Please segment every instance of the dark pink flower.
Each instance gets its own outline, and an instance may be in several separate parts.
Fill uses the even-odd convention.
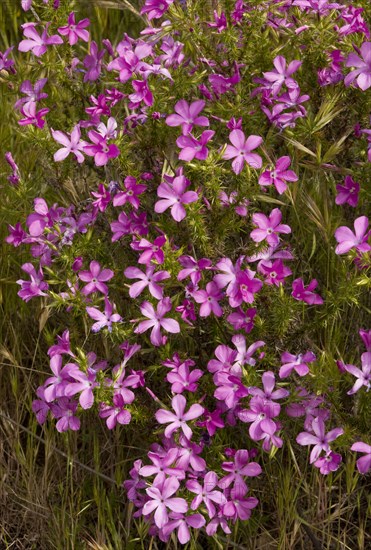
[[[216,513],[215,503],[219,505],[225,504],[226,499],[223,493],[214,488],[218,486],[218,478],[216,472],[210,471],[205,474],[203,486],[195,480],[190,479],[186,482],[186,486],[189,491],[196,493],[196,497],[192,500],[191,507],[192,510],[196,510],[201,505],[202,501],[205,505],[210,518],[214,517]]]
[[[304,354],[294,355],[288,352],[284,352],[281,356],[282,366],[280,367],[279,376],[281,379],[289,376],[293,370],[300,376],[306,376],[309,372],[309,368],[307,364],[315,361],[316,357],[314,353],[309,351]]]
[[[293,88],[297,87],[297,83],[291,76],[302,64],[302,62],[297,60],[291,61],[287,67],[286,59],[282,56],[277,56],[273,61],[274,66],[276,70],[263,73],[264,78],[268,81],[274,95],[277,95],[281,88],[284,83],[288,88]]]
[[[291,159],[287,156],[283,156],[277,160],[275,168],[272,170],[267,170],[262,173],[259,178],[258,183],[263,186],[267,186],[274,185],[278,193],[281,194],[286,191],[287,187],[286,181],[290,182],[294,182],[298,181],[298,177],[293,171],[288,169],[291,163]]]
[[[125,400],[121,393],[118,393],[113,396],[112,401],[113,402],[112,406],[108,405],[105,403],[101,403],[100,406],[99,416],[102,418],[106,418],[106,424],[109,429],[113,429],[117,423],[124,425],[129,424],[131,420],[131,413],[124,407],[133,400]]]
[[[104,137],[95,130],[91,130],[88,134],[89,138],[93,143],[91,144],[87,143],[84,145],[83,150],[88,156],[93,156],[96,166],[102,166],[106,165],[111,158],[116,158],[120,153],[118,147],[114,144],[108,145],[107,138]]]
[[[253,214],[252,219],[253,223],[259,227],[250,233],[250,237],[256,242],[261,242],[265,239],[270,246],[276,246],[279,242],[279,233],[287,234],[291,233],[291,228],[287,225],[280,223],[282,218],[282,212],[278,208],[274,208],[268,217],[262,213],[257,213]]]
[[[96,332],[100,331],[102,328],[106,327],[110,333],[112,330],[112,323],[116,323],[122,320],[121,316],[117,313],[113,313],[114,309],[114,305],[105,296],[105,309],[103,313],[98,309],[93,307],[87,307],[86,310],[89,316],[97,322],[93,324],[91,331]]]
[[[340,205],[344,204],[348,204],[353,207],[357,207],[359,197],[358,196],[360,188],[360,184],[353,180],[351,176],[346,176],[344,180],[344,185],[339,184],[335,187],[338,193],[335,200],[336,204]]]
[[[21,109],[21,113],[24,118],[20,119],[17,124],[24,126],[25,125],[33,125],[37,127],[42,129],[45,124],[45,120],[42,118],[49,112],[49,108],[43,108],[37,111],[37,106],[36,102],[30,102],[23,105]]]
[[[310,305],[322,305],[323,301],[322,297],[317,294],[313,292],[318,285],[317,279],[313,279],[305,288],[304,283],[302,278],[297,279],[292,282],[292,295],[296,300],[303,301]]]
[[[139,279],[139,281],[131,285],[129,291],[130,298],[135,298],[140,295],[147,286],[152,296],[159,300],[163,299],[163,289],[158,283],[166,279],[170,278],[170,273],[167,271],[159,271],[155,273],[155,265],[149,265],[144,273],[139,269],[135,267],[129,267],[125,269],[124,274],[128,279]]]
[[[99,52],[98,47],[95,41],[92,41],[90,45],[90,53],[85,57],[83,61],[84,65],[87,70],[84,78],[84,82],[90,81],[94,81],[98,79],[101,73],[102,67],[102,60],[105,53],[104,49]]]
[[[76,44],[79,38],[87,43],[89,40],[89,32],[85,28],[90,25],[89,19],[85,19],[81,20],[76,23],[75,17],[75,13],[71,12],[68,17],[68,25],[64,26],[58,28],[58,32],[63,36],[68,36],[68,40],[70,45],[72,46]]]
[[[193,293],[192,296],[197,303],[201,304],[200,309],[200,316],[203,317],[209,316],[212,313],[218,317],[219,317],[224,313],[219,303],[223,296],[222,292],[219,289],[215,282],[212,281],[207,284],[205,290],[198,290]]]
[[[124,181],[124,184],[126,191],[120,191],[114,196],[113,203],[114,206],[121,206],[129,202],[136,210],[139,208],[140,202],[138,196],[144,193],[147,188],[146,184],[138,184],[136,178],[131,176],[127,176]]]

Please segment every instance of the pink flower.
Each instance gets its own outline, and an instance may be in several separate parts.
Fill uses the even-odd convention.
[[[152,296],[159,300],[163,299],[163,291],[161,286],[157,283],[170,277],[170,273],[167,271],[159,271],[155,273],[155,265],[151,265],[147,267],[146,273],[144,273],[139,269],[135,267],[128,267],[124,272],[125,276],[130,279],[137,278],[141,280],[131,285],[129,291],[130,298],[135,298],[140,295],[147,286]]]
[[[185,204],[189,204],[198,200],[198,196],[196,192],[192,191],[185,191],[186,187],[191,184],[186,177],[181,175],[174,178],[174,179],[171,185],[165,181],[161,183],[157,190],[157,195],[163,199],[156,202],[154,208],[156,213],[161,213],[171,207],[171,214],[175,221],[179,222],[186,217],[186,211],[183,205]]]
[[[199,160],[205,160],[208,156],[208,150],[206,144],[211,140],[215,133],[214,131],[210,130],[205,130],[197,140],[192,134],[184,135],[180,136],[176,141],[176,145],[183,150],[179,154],[179,159],[187,162],[191,161],[195,158]]]
[[[252,135],[246,139],[243,131],[238,129],[232,131],[229,136],[232,145],[227,145],[226,149],[223,155],[223,159],[228,160],[233,158],[232,168],[235,174],[240,174],[244,166],[244,162],[256,169],[261,168],[262,164],[262,158],[258,155],[251,152],[262,144],[263,140],[260,136]]]
[[[197,381],[202,377],[203,373],[200,369],[195,369],[190,371],[187,363],[182,363],[177,370],[174,370],[167,374],[166,378],[168,382],[172,384],[171,389],[172,393],[183,393],[183,391],[195,392],[198,387]]]
[[[321,418],[317,417],[312,421],[312,429],[314,433],[302,432],[297,436],[296,440],[298,444],[306,446],[307,445],[314,445],[310,457],[310,462],[311,464],[319,458],[321,452],[323,451],[327,454],[331,451],[329,444],[345,432],[342,428],[335,428],[326,434],[324,422]]]
[[[365,455],[357,460],[357,467],[358,471],[362,474],[366,474],[370,471],[371,467],[371,446],[363,442],[357,442],[352,445],[351,450],[353,451],[365,453]]]
[[[26,39],[21,41],[18,47],[19,51],[23,52],[27,52],[31,50],[35,56],[39,57],[43,55],[47,50],[47,46],[53,45],[62,44],[63,42],[62,38],[57,35],[48,36],[47,31],[50,23],[46,24],[45,28],[40,36],[36,30],[36,23],[26,23],[22,26],[24,37],[25,35]]]
[[[274,169],[263,172],[259,178],[258,183],[263,186],[269,186],[273,184],[280,195],[285,192],[287,188],[286,181],[290,182],[294,182],[298,181],[298,176],[291,170],[287,170],[291,163],[291,159],[287,156],[283,156],[277,160],[276,165]]]
[[[145,0],[145,3],[141,10],[140,14],[147,14],[148,20],[156,19],[160,18],[167,10],[174,0]]]
[[[147,301],[143,302],[140,308],[141,312],[148,320],[140,322],[134,332],[140,334],[146,331],[150,328],[152,328],[151,335],[150,334],[151,343],[155,346],[162,346],[166,341],[166,337],[161,336],[161,328],[170,333],[180,333],[180,328],[179,323],[175,320],[171,318],[165,318],[165,314],[171,310],[172,306],[170,298],[167,297],[161,300],[157,305],[157,310],[155,311],[152,304]]]
[[[204,517],[200,514],[192,514],[185,516],[181,514],[173,512],[167,524],[163,528],[163,533],[166,538],[176,529],[179,542],[183,545],[187,544],[189,542],[191,537],[189,527],[197,529],[201,529],[205,525],[206,521]]]
[[[348,227],[344,226],[339,227],[335,232],[335,238],[338,244],[335,250],[336,254],[344,254],[355,248],[358,252],[363,253],[371,250],[371,246],[367,242],[370,232],[368,229],[369,219],[365,216],[361,216],[355,220],[354,224],[355,234]]]
[[[280,379],[285,378],[289,376],[293,370],[300,376],[306,376],[309,372],[309,368],[307,364],[315,361],[316,357],[314,353],[309,351],[304,354],[294,355],[288,352],[284,352],[281,356],[281,360],[283,364],[280,369],[279,373]]]
[[[77,382],[68,383],[65,389],[65,396],[71,397],[80,392],[79,403],[83,409],[88,409],[93,406],[94,400],[93,389],[98,386],[98,382],[96,382],[96,371],[89,367],[86,373],[81,371],[76,364],[70,363],[67,374]]]
[[[132,242],[132,246],[135,250],[142,251],[141,255],[138,260],[138,264],[144,264],[148,265],[152,260],[161,265],[164,261],[164,253],[162,248],[166,242],[166,237],[162,235],[153,240],[153,244],[146,239],[141,239],[138,244],[135,244],[135,249]]]
[[[49,112],[49,108],[43,108],[37,111],[37,106],[36,102],[30,102],[25,104],[24,104],[21,110],[21,114],[25,117],[18,121],[18,124],[23,126],[26,125],[33,125],[37,127],[42,129],[45,124],[45,120],[42,118]]]
[[[320,457],[314,462],[314,466],[320,469],[321,474],[326,475],[330,474],[331,472],[335,471],[339,468],[342,458],[339,454],[330,451],[326,456]]]
[[[219,481],[219,487],[223,489],[228,488],[233,482],[233,486],[246,493],[248,489],[243,477],[256,477],[262,473],[262,468],[257,462],[250,462],[249,452],[244,449],[238,449],[235,455],[233,462],[222,462],[222,469],[229,473]]]
[[[362,386],[366,386],[366,391],[369,391],[371,384],[371,352],[364,352],[361,357],[362,365],[362,369],[357,368],[353,365],[344,365],[344,369],[348,372],[355,376],[357,379],[352,389],[348,391],[348,395],[352,395],[356,393]]]
[[[176,477],[172,476],[164,480],[162,484],[155,486],[155,484],[145,490],[150,499],[143,505],[143,515],[146,516],[155,511],[154,516],[154,520],[157,527],[161,529],[167,525],[169,521],[167,510],[167,508],[175,512],[184,513],[188,510],[188,504],[183,498],[171,497],[179,489],[180,483]]]
[[[93,292],[101,292],[104,294],[108,294],[108,287],[104,283],[110,280],[114,276],[114,272],[109,269],[101,269],[100,264],[96,261],[92,261],[90,264],[90,271],[81,271],[78,276],[84,282],[89,283],[83,287],[82,292],[86,297]]]
[[[130,103],[128,108],[135,109],[139,106],[141,102],[148,106],[153,106],[153,95],[146,80],[143,81],[139,80],[133,80],[132,85],[134,89],[134,93],[129,95]]]
[[[89,19],[80,20],[77,24],[75,18],[75,13],[71,12],[68,17],[68,25],[64,26],[58,28],[58,32],[63,36],[68,36],[69,44],[72,46],[76,44],[79,38],[87,43],[89,40],[89,32],[84,29],[90,24]]]
[[[89,316],[97,322],[93,324],[92,329],[93,332],[99,332],[102,328],[106,327],[110,333],[112,330],[112,323],[116,323],[121,321],[121,317],[118,313],[113,313],[114,305],[110,303],[107,297],[105,297],[105,309],[103,314],[98,308],[91,307],[87,307],[86,310]]]
[[[15,282],[21,286],[21,290],[16,294],[26,302],[27,302],[34,297],[39,296],[44,296],[48,295],[44,291],[48,290],[49,285],[44,280],[41,266],[37,272],[35,268],[31,263],[26,263],[22,265],[22,270],[26,272],[30,276],[30,281],[27,281],[20,279]]]
[[[302,301],[310,305],[322,305],[323,301],[322,297],[312,291],[319,285],[316,279],[312,280],[306,288],[304,284],[302,277],[297,279],[292,282],[292,288],[293,290],[291,295],[297,300]]]
[[[191,504],[191,509],[196,510],[201,505],[202,501],[205,505],[210,518],[213,518],[216,513],[216,509],[214,503],[221,505],[225,503],[226,499],[223,493],[214,488],[218,486],[218,478],[216,473],[212,471],[208,471],[204,478],[204,484],[203,486],[195,480],[190,479],[185,483],[188,490],[196,494],[196,495]]]
[[[206,286],[206,290],[199,290],[195,291],[192,295],[197,303],[201,304],[200,309],[200,316],[203,317],[209,316],[212,312],[218,317],[222,316],[223,312],[221,307],[218,302],[222,299],[223,295],[219,289],[215,282],[211,281]]]
[[[345,86],[349,86],[355,80],[360,89],[364,91],[371,87],[371,42],[364,42],[360,48],[360,53],[361,57],[355,53],[351,53],[346,60],[345,65],[347,67],[357,67],[345,77],[344,82]]]
[[[166,438],[170,438],[173,433],[180,428],[187,439],[191,440],[192,436],[192,431],[187,422],[195,419],[201,416],[205,410],[200,404],[192,404],[187,413],[185,410],[187,402],[184,396],[178,394],[172,398],[172,407],[175,412],[176,413],[163,409],[158,410],[155,415],[159,424],[169,424],[166,428],[164,434]]]
[[[291,233],[291,229],[288,225],[280,224],[282,217],[281,211],[277,208],[275,208],[268,217],[261,213],[253,214],[252,219],[253,223],[258,226],[259,229],[255,229],[250,233],[250,237],[256,242],[261,242],[265,239],[270,246],[277,246],[280,240],[278,234],[281,233],[287,234]]]
[[[94,159],[96,166],[102,166],[106,165],[111,158],[116,158],[120,153],[118,147],[114,144],[107,145],[107,139],[93,129],[88,134],[90,140],[94,143],[90,144],[88,143],[84,145],[83,149],[86,154],[94,157]]]
[[[232,313],[227,317],[227,321],[232,325],[235,331],[243,330],[247,333],[250,333],[254,326],[254,318],[257,312],[256,308],[248,308],[245,312],[240,306],[237,310]]]
[[[353,180],[351,176],[346,176],[344,180],[344,185],[339,184],[335,187],[338,193],[335,200],[336,204],[340,205],[344,204],[348,204],[353,207],[357,207],[359,197],[358,196],[360,188],[360,184]]]
[[[114,405],[110,406],[105,403],[101,403],[100,408],[99,416],[102,418],[106,418],[106,424],[109,429],[113,429],[117,423],[124,425],[129,424],[131,420],[131,413],[124,406],[129,403],[133,400],[125,400],[121,393],[116,393],[112,399]]]
[[[20,87],[21,92],[27,96],[19,99],[18,99],[14,105],[14,107],[18,109],[24,104],[39,101],[48,97],[47,93],[41,91],[44,87],[48,80],[46,77],[35,82],[33,87],[32,83],[28,80],[23,81]]]
[[[167,125],[173,127],[181,125],[183,135],[187,135],[191,132],[194,126],[209,126],[209,120],[204,116],[198,116],[205,106],[205,101],[201,100],[195,101],[189,105],[187,101],[183,100],[179,100],[175,105],[174,109],[177,114],[172,114],[167,117],[165,121]]]
[[[80,139],[81,135],[80,126],[76,125],[70,134],[70,138],[64,133],[60,131],[55,131],[51,129],[52,136],[56,141],[64,146],[64,147],[58,150],[54,155],[54,159],[56,162],[64,160],[70,153],[74,154],[76,158],[79,163],[83,163],[85,159],[82,152],[87,144],[85,141]]]

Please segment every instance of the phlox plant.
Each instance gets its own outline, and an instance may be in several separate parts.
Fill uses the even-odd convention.
[[[23,300],[34,316],[48,310],[43,327],[43,352],[48,358],[48,371],[38,381],[31,409],[40,425],[53,425],[59,434],[84,431],[100,421],[117,434],[141,432],[144,448],[140,457],[133,455],[129,475],[120,483],[147,535],[165,543],[177,540],[182,545],[200,538],[205,549],[215,536],[224,540],[253,517],[255,533],[272,505],[267,494],[272,463],[283,464],[289,452],[309,479],[315,475],[330,486],[352,462],[359,474],[358,489],[370,469],[371,316],[368,297],[371,285],[370,164],[371,61],[370,12],[345,1],[310,0],[217,2],[216,12],[200,1],[145,0],[139,4],[140,34],[96,38],[94,25],[73,0],[23,2],[22,39],[0,54],[1,75],[14,94],[8,107],[17,140],[36,150],[41,162],[31,170],[16,148],[4,152],[3,189],[7,228],[5,239],[10,254],[19,303]]]

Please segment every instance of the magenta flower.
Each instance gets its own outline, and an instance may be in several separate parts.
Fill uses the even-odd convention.
[[[249,452],[244,449],[239,449],[234,456],[234,462],[223,462],[222,465],[223,470],[229,473],[219,481],[218,486],[223,489],[228,488],[233,482],[233,486],[237,488],[242,492],[247,492],[248,488],[244,480],[244,477],[256,477],[262,473],[262,468],[257,462],[250,462]]]
[[[222,316],[223,311],[219,303],[223,296],[223,293],[219,289],[215,282],[212,281],[207,284],[205,290],[199,290],[195,291],[192,295],[197,303],[201,304],[199,313],[201,317],[206,317],[213,313],[218,317]]]
[[[366,391],[369,391],[371,384],[371,352],[364,352],[361,357],[362,365],[362,369],[357,368],[353,365],[344,365],[344,369],[348,372],[355,376],[357,379],[352,389],[348,391],[348,395],[352,395],[356,393],[362,386],[366,386]]]
[[[335,232],[335,238],[339,244],[337,246],[335,250],[335,254],[344,254],[355,248],[358,252],[363,253],[371,250],[371,246],[367,242],[370,232],[368,229],[369,221],[366,216],[360,216],[354,222],[355,234],[348,227],[344,226],[339,227]]]
[[[179,281],[183,280],[188,277],[190,277],[192,284],[196,285],[200,282],[201,278],[201,271],[209,268],[213,264],[210,260],[206,258],[202,258],[197,261],[193,257],[188,255],[178,257],[178,262],[182,265],[183,269],[179,273],[177,277]]]
[[[177,114],[172,114],[167,117],[165,121],[167,125],[173,127],[178,126],[182,126],[182,131],[183,135],[187,135],[192,131],[194,126],[201,126],[205,127],[209,126],[209,121],[207,117],[203,116],[198,116],[205,106],[205,100],[197,100],[190,104],[184,100],[180,100],[175,105],[174,109]]]
[[[336,204],[340,205],[347,204],[353,207],[357,206],[359,198],[358,196],[360,188],[360,184],[353,180],[351,176],[346,176],[344,180],[344,185],[339,184],[335,187],[338,193],[335,200]]]
[[[305,288],[304,283],[302,278],[297,279],[292,282],[292,295],[295,299],[299,301],[303,301],[310,305],[322,305],[323,301],[322,297],[317,294],[313,292],[318,285],[317,279],[313,279]]]
[[[230,314],[227,318],[228,323],[230,323],[235,331],[243,330],[247,333],[250,333],[254,326],[254,318],[257,312],[256,308],[248,308],[245,312],[240,306],[237,310]]]
[[[360,55],[353,53],[349,54],[344,66],[349,67],[356,67],[345,77],[344,82],[345,86],[349,86],[355,80],[360,89],[364,91],[371,87],[371,42],[364,42],[358,51],[359,51]]]
[[[129,202],[136,211],[139,207],[140,203],[138,196],[144,193],[147,188],[146,184],[138,184],[136,178],[131,176],[127,176],[124,181],[126,191],[120,191],[114,196],[113,203],[114,206],[121,206]]]
[[[112,323],[116,323],[122,320],[121,316],[117,313],[113,313],[114,309],[114,305],[110,303],[107,297],[105,297],[105,309],[103,313],[98,309],[93,307],[87,307],[86,310],[88,314],[92,319],[96,321],[93,325],[91,330],[94,332],[99,332],[102,328],[106,327],[110,333],[112,330]]]
[[[55,131],[51,129],[52,136],[56,141],[64,146],[60,149],[54,154],[54,159],[56,162],[64,160],[70,153],[74,154],[76,158],[79,163],[83,163],[85,159],[82,153],[84,151],[84,147],[88,145],[85,141],[80,139],[81,135],[80,126],[77,124],[72,131],[69,138],[65,133],[59,131]]]
[[[118,45],[117,50],[119,57],[110,62],[107,67],[109,71],[114,70],[119,71],[119,78],[120,82],[126,82],[132,78],[133,74],[143,70],[144,74],[146,74],[144,70],[145,63],[140,60],[152,54],[152,45],[141,42],[135,46],[134,51],[125,47],[121,48],[121,43]]]
[[[227,409],[234,409],[238,404],[241,399],[249,394],[249,389],[243,384],[238,376],[231,375],[226,372],[222,371],[214,374],[214,383],[218,386],[214,392],[214,396],[218,401],[223,401]]]
[[[156,486],[155,484],[145,490],[150,499],[143,505],[143,515],[146,516],[155,511],[154,516],[154,520],[157,527],[161,529],[167,525],[169,520],[167,508],[178,513],[185,513],[188,508],[188,504],[183,498],[171,497],[179,488],[180,484],[177,478],[172,476],[164,480],[162,484]]]
[[[156,213],[161,213],[171,207],[171,215],[175,221],[179,222],[186,217],[186,211],[183,205],[185,204],[189,204],[198,200],[198,196],[196,192],[192,191],[185,191],[190,182],[185,176],[181,175],[174,178],[174,179],[171,185],[165,181],[161,183],[157,190],[157,194],[162,200],[157,201],[154,208]]]
[[[241,173],[245,162],[249,165],[257,169],[262,167],[262,158],[257,154],[251,152],[262,144],[263,140],[260,136],[252,135],[246,139],[243,131],[238,129],[233,131],[228,135],[232,145],[227,145],[226,149],[223,155],[224,160],[234,159],[232,163],[232,168],[236,175]]]
[[[107,208],[111,201],[111,195],[108,189],[107,190],[103,184],[99,184],[97,192],[91,192],[92,196],[96,198],[96,200],[92,203],[94,207],[98,209],[100,212],[104,212]]]
[[[197,140],[192,134],[184,135],[180,136],[176,141],[176,145],[183,150],[179,154],[179,159],[187,162],[191,161],[195,158],[199,160],[205,160],[208,156],[208,150],[206,144],[211,140],[215,133],[214,131],[210,130],[205,130]]]
[[[70,45],[72,46],[76,44],[79,38],[87,43],[89,40],[89,32],[85,29],[90,23],[89,19],[80,20],[77,24],[75,18],[75,13],[71,12],[68,17],[68,25],[64,26],[58,28],[58,32],[63,36],[68,36],[68,40]]]
[[[124,272],[125,276],[130,279],[140,279],[139,281],[131,285],[129,291],[130,298],[135,298],[140,295],[147,286],[152,296],[159,300],[163,299],[163,288],[157,283],[166,279],[170,278],[170,273],[167,271],[159,271],[155,274],[155,266],[150,264],[147,268],[146,273],[144,273],[139,269],[135,267],[128,267]]]
[[[261,174],[259,178],[258,183],[263,186],[267,186],[274,185],[278,193],[281,194],[285,192],[287,188],[286,181],[290,182],[294,182],[298,181],[298,177],[293,171],[288,169],[291,163],[291,159],[287,156],[283,156],[277,160],[276,165],[274,169],[265,171]]]
[[[84,82],[90,81],[94,81],[98,79],[101,73],[102,64],[102,60],[104,56],[106,50],[99,51],[96,42],[92,41],[90,45],[90,53],[84,58],[83,62],[85,67],[87,71],[84,77]]]
[[[209,436],[212,437],[215,435],[217,428],[222,429],[225,425],[221,417],[221,409],[216,409],[215,411],[211,412],[205,409],[203,416],[204,420],[202,421],[197,421],[196,426],[205,427]]]
[[[371,352],[371,330],[360,329],[359,334],[360,335],[365,346],[367,351],[370,352]]]
[[[314,462],[314,466],[318,468],[323,475],[327,475],[334,471],[338,469],[342,460],[342,456],[331,451],[325,456],[320,457]]]
[[[249,435],[254,441],[258,441],[264,437],[263,433],[274,433],[277,429],[277,425],[272,419],[278,416],[281,408],[279,404],[273,401],[262,398],[259,395],[250,400],[249,409],[243,409],[238,412],[238,417],[242,422],[251,423],[249,429]]]
[[[138,263],[148,265],[152,260],[161,265],[164,261],[164,253],[162,248],[166,242],[166,237],[162,235],[153,240],[153,244],[146,239],[141,239],[134,249],[142,252],[138,260]]]
[[[26,272],[30,277],[30,281],[26,281],[21,279],[17,280],[17,284],[21,285],[21,290],[16,294],[26,302],[27,302],[34,297],[39,296],[44,296],[48,295],[44,291],[48,290],[49,285],[43,279],[43,272],[41,266],[37,272],[35,268],[31,263],[26,263],[22,265],[22,270]]]
[[[9,231],[10,233],[5,239],[6,242],[16,247],[20,246],[25,240],[27,238],[27,234],[23,229],[20,223],[18,222],[15,226],[9,225],[8,226]]]
[[[7,49],[3,52],[0,51],[0,71],[4,70],[2,69],[8,70],[15,75],[14,60],[9,58],[10,55],[14,47],[15,46],[11,46],[11,47]]]
[[[179,451],[177,447],[171,447],[164,455],[159,453],[151,452],[148,453],[148,458],[152,461],[152,465],[146,465],[140,468],[139,472],[143,477],[156,476],[153,482],[155,484],[160,484],[164,477],[164,475],[169,476],[173,476],[179,479],[185,479],[185,469],[171,466],[178,457]]]
[[[294,369],[299,376],[306,376],[309,372],[309,368],[307,363],[315,362],[316,358],[315,353],[309,351],[304,354],[294,355],[288,352],[284,352],[281,356],[281,360],[283,364],[280,369],[279,374],[280,379],[288,377]]]
[[[321,452],[324,451],[327,455],[331,450],[329,444],[345,432],[342,428],[335,428],[326,434],[324,422],[321,418],[317,417],[312,421],[312,429],[314,433],[302,432],[296,438],[297,443],[304,446],[309,445],[314,445],[310,455],[310,462],[311,464],[319,458]]]
[[[62,336],[57,335],[57,344],[53,345],[49,348],[47,353],[51,358],[56,355],[60,355],[67,354],[73,357],[75,357],[74,353],[71,351],[70,342],[70,335],[68,329],[63,332]]]
[[[161,335],[161,328],[170,333],[180,333],[180,328],[179,323],[174,319],[164,317],[172,308],[171,299],[168,297],[159,301],[157,305],[157,310],[155,311],[151,303],[144,301],[140,307],[141,312],[148,320],[140,322],[138,326],[134,331],[135,333],[140,334],[146,331],[150,328],[152,328],[150,337],[151,343],[155,346],[162,346],[166,341],[166,337]]]
[[[146,80],[143,81],[139,80],[133,80],[132,85],[134,89],[134,93],[129,95],[130,103],[128,108],[135,109],[140,106],[140,103],[143,102],[147,106],[152,106],[154,101],[152,92]]]
[[[363,456],[357,460],[357,467],[358,471],[362,474],[366,474],[370,471],[371,467],[371,446],[363,442],[357,442],[352,445],[351,450],[353,451],[365,453],[365,456]]]
[[[49,112],[49,108],[43,108],[37,111],[37,106],[36,102],[30,102],[23,105],[21,112],[24,118],[20,119],[17,124],[24,126],[27,125],[33,125],[41,129],[45,126],[45,120],[42,118]]]
[[[102,418],[106,418],[106,424],[109,429],[113,429],[118,424],[125,425],[130,423],[131,419],[131,414],[126,408],[125,410],[125,405],[131,402],[133,400],[125,400],[121,393],[117,393],[112,397],[113,405],[111,406],[101,402],[100,408],[99,415]]]
[[[47,31],[50,24],[51,23],[47,23],[40,36],[36,30],[36,23],[26,23],[22,25],[23,33],[26,38],[19,43],[18,50],[22,52],[27,52],[31,50],[34,55],[38,57],[42,56],[47,50],[47,46],[53,45],[62,44],[63,42],[62,38],[57,35],[48,36]]]
[[[104,294],[108,294],[108,288],[105,282],[109,281],[114,276],[114,272],[109,269],[101,269],[100,264],[96,261],[92,261],[90,264],[90,271],[81,271],[78,276],[81,281],[88,283],[83,287],[82,292],[86,297],[93,292],[101,292]]]
[[[285,283],[285,278],[291,275],[292,271],[288,267],[283,264],[282,260],[278,259],[271,263],[271,265],[267,265],[264,263],[260,265],[259,272],[265,276],[265,284],[278,286]]]
[[[166,428],[164,434],[166,438],[170,438],[173,433],[178,430],[181,429],[183,433],[188,440],[191,440],[192,436],[192,430],[186,423],[201,416],[205,410],[200,404],[192,404],[187,413],[185,410],[187,402],[184,396],[178,394],[172,398],[172,407],[175,413],[168,410],[162,409],[158,410],[155,415],[159,424],[169,424]]]
[[[297,87],[297,83],[291,76],[302,64],[302,62],[297,60],[291,61],[287,67],[286,59],[282,56],[277,56],[273,61],[274,66],[276,70],[263,73],[265,80],[269,82],[271,88],[274,95],[276,95],[280,91],[283,84],[284,84],[289,88],[293,88]]]
[[[268,217],[262,213],[257,213],[253,214],[252,219],[253,223],[259,227],[250,233],[250,237],[256,242],[261,242],[265,239],[270,246],[276,246],[279,242],[279,233],[287,234],[291,233],[291,228],[287,225],[281,224],[282,214],[278,208],[274,208]]]
[[[116,158],[120,153],[118,147],[114,144],[107,145],[107,139],[93,129],[88,134],[89,138],[93,143],[91,144],[87,143],[83,148],[84,152],[89,156],[93,156],[96,166],[102,166],[106,165],[111,158]]]
[[[186,486],[188,490],[196,494],[196,495],[191,504],[191,509],[196,510],[201,505],[202,501],[205,505],[210,518],[214,517],[216,513],[215,502],[219,505],[225,504],[226,499],[223,493],[214,488],[218,486],[218,478],[216,472],[210,471],[206,473],[204,480],[204,484],[203,486],[195,480],[191,479],[186,482]]]
[[[160,18],[167,10],[174,0],[145,0],[145,4],[141,9],[141,14],[147,14],[148,20],[156,19]]]

